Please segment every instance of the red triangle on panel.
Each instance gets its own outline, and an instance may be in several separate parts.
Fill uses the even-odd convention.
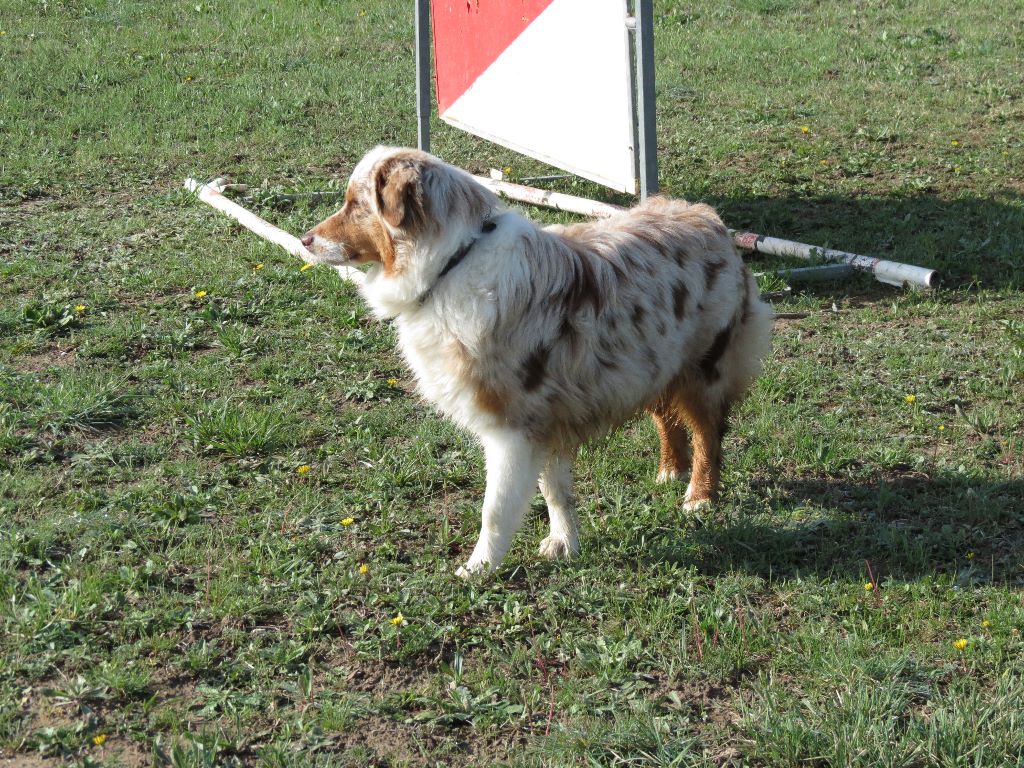
[[[553,0],[432,0],[433,33],[438,105],[442,114],[450,107]]]

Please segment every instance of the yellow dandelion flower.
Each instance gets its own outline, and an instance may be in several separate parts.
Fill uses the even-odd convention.
[[[940,424],[938,427],[939,432],[940,431],[944,431],[946,429],[945,425]]]
[[[800,127],[800,131],[804,134],[808,134],[810,131],[810,127],[805,125]]]
[[[301,267],[299,271],[303,272],[307,271],[311,269],[316,265],[310,263],[306,263]]]
[[[397,386],[398,380],[395,378],[389,378],[387,381],[388,386],[393,387]]]
[[[296,472],[301,475],[307,474],[312,470],[311,466],[307,464],[303,464],[296,468]]]
[[[821,160],[820,161],[820,165],[823,166],[828,166],[828,161],[824,159],[823,159]]]
[[[406,623],[404,616],[403,616],[400,611],[397,615],[389,620],[391,624],[396,626],[400,626]]]
[[[916,395],[912,394],[907,394],[904,398],[905,402],[909,404],[912,404],[916,402]]]
[[[957,650],[962,651],[966,648],[968,643],[967,639],[960,638],[953,641],[953,645]]]
[[[186,82],[191,82],[193,79],[193,77],[191,76],[187,76],[185,79]]]
[[[258,263],[254,265],[254,270],[260,270],[264,268],[264,264],[262,263]]]
[[[207,291],[203,290],[200,290],[195,292],[195,294],[194,294],[196,298],[202,298],[206,296],[207,296]]]
[[[105,742],[107,740],[107,736],[104,734],[98,734],[93,737],[92,741],[93,741],[94,745],[98,746],[102,746]]]
[[[952,139],[951,141],[951,145],[955,147],[960,145],[960,142],[956,139]]]
[[[512,168],[510,167],[504,167],[502,170],[503,174],[508,175],[512,174]]]
[[[75,312],[80,313],[82,313],[86,311],[86,305],[82,304],[79,304],[74,307]]]
[[[874,589],[874,584],[869,581],[864,583],[864,590],[867,591]]]
[[[991,623],[990,621],[986,619],[981,622],[981,626],[983,629],[987,629],[991,627]]]
[[[351,525],[355,522],[354,518],[350,517],[347,517],[341,520],[341,524],[346,527]]]
[[[366,563],[360,564],[358,569],[359,573],[364,575],[370,572],[369,566]]]

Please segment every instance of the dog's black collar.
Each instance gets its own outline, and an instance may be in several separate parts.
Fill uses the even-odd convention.
[[[481,232],[462,246],[449,259],[431,286],[420,296],[418,302],[421,307],[430,297],[432,293],[444,277],[455,268],[467,257],[474,246],[480,239],[484,235],[494,231],[498,225],[493,220],[487,219],[482,223]]]

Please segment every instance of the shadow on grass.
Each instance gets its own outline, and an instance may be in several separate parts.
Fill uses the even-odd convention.
[[[869,561],[877,578],[911,579],[934,574],[952,575],[962,584],[990,582],[1024,584],[1024,480],[993,482],[951,474],[938,474],[930,478],[918,477],[882,480],[874,484],[840,480],[801,480],[784,482],[769,490],[772,509],[786,514],[736,514],[723,519],[713,514],[695,529],[665,540],[651,552],[652,558],[696,566],[703,574],[714,575],[740,570],[767,578],[807,575],[861,578]]]
[[[1024,238],[1024,195],[1014,192],[1002,192],[986,198],[968,197],[946,200],[930,194],[882,198],[876,197],[821,196],[812,198],[790,197],[751,197],[711,199],[726,222],[732,227],[793,240],[936,269],[942,273],[945,286],[956,287],[973,283],[989,289],[1020,288],[1023,256],[1019,246]],[[828,291],[830,283],[809,288],[815,292]],[[853,284],[854,292],[861,293],[864,287]],[[837,292],[844,295],[851,291],[845,286]]]

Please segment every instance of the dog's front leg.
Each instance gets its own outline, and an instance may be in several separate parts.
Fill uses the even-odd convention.
[[[521,525],[530,501],[536,490],[543,452],[519,432],[509,430],[481,435],[485,455],[487,479],[482,514],[482,523],[480,536],[468,562],[456,572],[458,576],[467,577],[475,573],[489,573],[496,569],[510,548],[514,536]]]
[[[548,559],[570,558],[579,551],[579,541],[578,522],[575,510],[575,497],[573,491],[572,464],[573,458],[572,454],[556,454],[550,456],[540,476],[540,487],[547,504],[550,522],[550,534],[540,543],[539,554]]]

